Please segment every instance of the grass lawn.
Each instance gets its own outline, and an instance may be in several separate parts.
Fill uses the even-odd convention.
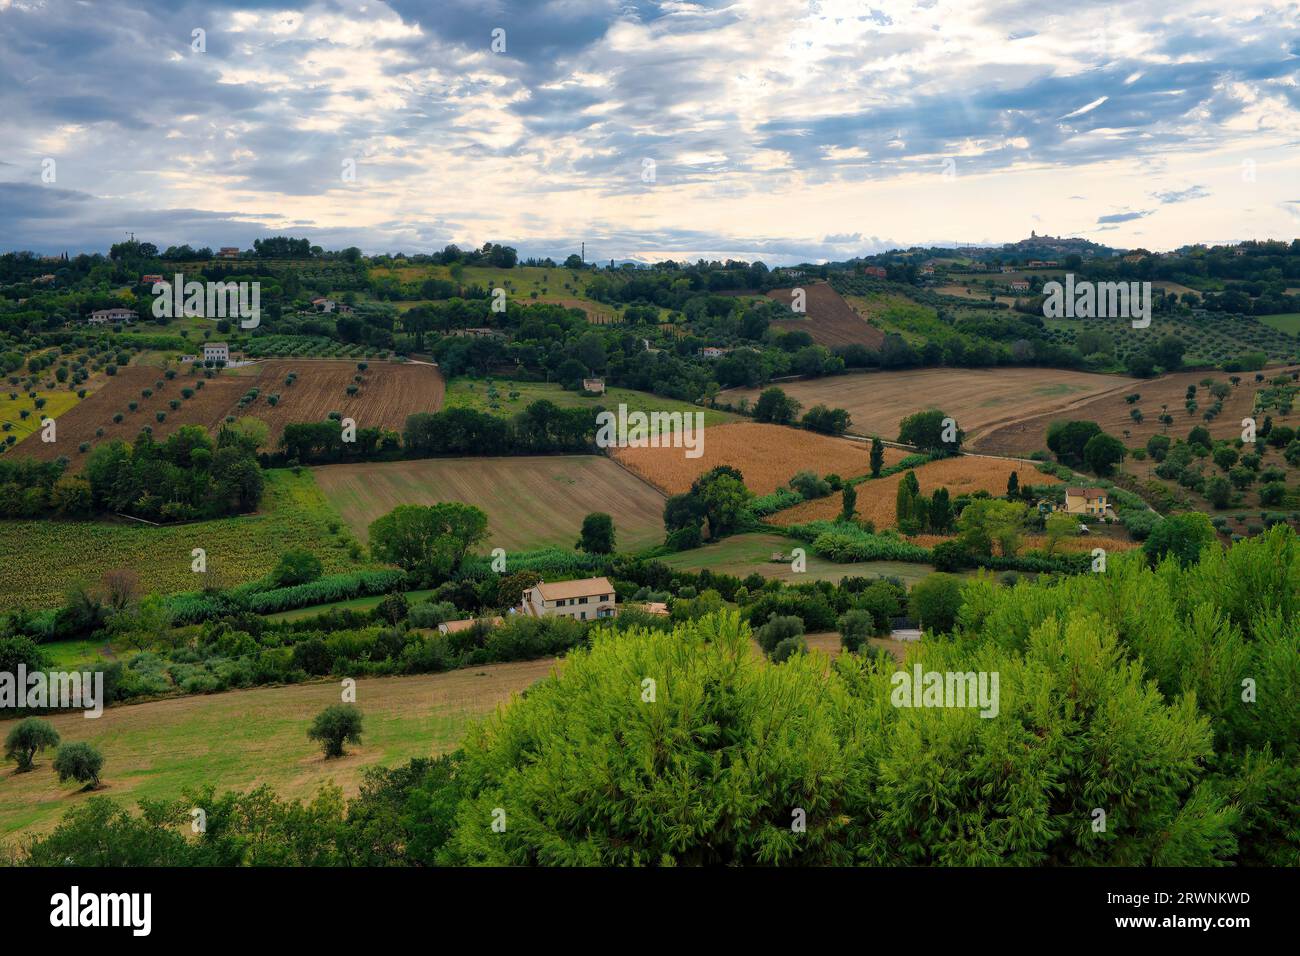
[[[282,797],[309,798],[329,780],[355,795],[364,768],[375,764],[396,765],[414,757],[440,755],[458,746],[470,721],[483,716],[551,672],[555,659],[474,667],[442,674],[358,680],[357,703],[364,715],[362,742],[341,758],[327,761],[305,732],[321,709],[340,700],[337,681],[236,691],[111,707],[99,719],[87,719],[79,713],[49,717],[64,741],[87,741],[99,749],[105,760],[99,793],[131,806],[141,798],[179,799],[184,788],[213,784],[219,792],[268,784]],[[91,796],[59,783],[51,767],[53,754],[46,750],[31,773],[15,774],[11,760],[0,764],[0,841],[17,842],[26,834],[50,830],[65,811]],[[1,721],[0,738],[7,734],[13,721]]]
[[[37,399],[33,399],[24,391],[20,391],[18,387],[5,385],[0,391],[0,423],[10,427],[1,433],[0,441],[5,441],[8,436],[14,436],[16,444],[32,433],[39,430],[42,417],[56,418],[76,405],[79,401],[75,391],[61,390],[37,390]],[[45,399],[45,406],[38,410],[35,403],[39,399]],[[23,409],[29,413],[25,420],[20,416]],[[10,399],[10,392],[18,395],[17,399]]]
[[[199,546],[207,551],[208,572],[224,587],[260,578],[272,569],[285,549],[308,548],[320,558],[328,575],[372,566],[349,556],[350,535],[340,516],[329,506],[307,469],[297,475],[283,468],[266,472],[266,489],[259,514],[172,526],[156,527],[132,522],[0,521],[0,611],[20,607],[36,609],[60,606],[69,583],[80,581],[96,584],[105,571],[126,567],[138,573],[143,591],[165,593],[194,590],[202,583],[191,569],[191,550]]]
[[[317,605],[266,615],[267,620],[275,622],[299,620],[316,616],[335,608],[359,611],[374,609],[383,601],[386,595],[374,595],[335,602]],[[405,596],[409,604],[416,604],[436,592],[433,589],[405,592]]]
[[[710,426],[740,420],[741,416],[726,412],[703,408],[690,403],[661,397],[645,392],[621,388],[609,388],[604,396],[587,397],[577,392],[564,390],[558,383],[516,382],[497,380],[490,383],[486,380],[461,377],[448,381],[443,408],[464,407],[508,417],[521,411],[534,401],[546,399],[563,408],[583,407],[594,408],[598,406],[616,412],[620,404],[626,404],[629,412],[703,412],[705,425]],[[488,390],[492,384],[500,394],[494,399],[488,396]],[[519,392],[518,398],[510,398],[512,392]]]
[[[875,561],[852,563],[836,563],[813,555],[807,545],[795,539],[771,533],[751,533],[733,536],[697,549],[677,553],[658,559],[675,569],[697,571],[705,569],[742,578],[756,572],[768,579],[774,578],[789,583],[813,580],[838,581],[847,576],[892,576],[901,578],[909,586],[934,572],[935,568],[930,564],[890,561]],[[788,556],[794,547],[803,547],[806,553],[807,571],[800,573],[793,572],[790,561],[773,562],[770,555],[779,551]]]
[[[1262,323],[1280,331],[1293,335],[1300,336],[1300,313],[1268,315],[1255,317]]]

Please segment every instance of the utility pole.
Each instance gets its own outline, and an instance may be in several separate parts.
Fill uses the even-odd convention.
[[[582,262],[585,266],[585,240],[581,244],[581,256]]]

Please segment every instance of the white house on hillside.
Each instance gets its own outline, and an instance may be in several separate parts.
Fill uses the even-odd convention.
[[[535,617],[554,616],[565,616],[581,620],[615,617],[617,613],[616,597],[613,585],[606,577],[593,578],[552,583],[541,582],[523,592],[520,613]]]
[[[223,342],[216,342],[214,343],[204,343],[203,350],[203,356],[204,362],[212,361],[217,362],[229,363],[230,357],[228,344]]]
[[[95,325],[101,325],[109,323],[131,324],[138,316],[133,310],[122,308],[94,310],[87,320],[88,324]]]

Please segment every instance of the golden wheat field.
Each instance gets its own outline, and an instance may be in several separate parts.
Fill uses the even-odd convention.
[[[1053,476],[1041,474],[1033,466],[1002,460],[963,456],[930,462],[917,468],[915,472],[922,494],[929,496],[939,487],[946,487],[952,497],[981,490],[997,495],[1005,495],[1010,474],[1017,471],[1019,480],[1033,484],[1057,484],[1061,481]],[[898,486],[905,472],[857,485],[856,516],[872,521],[879,530],[896,525],[895,505]],[[841,513],[841,495],[808,501],[777,513],[768,520],[783,527],[819,520],[832,520]]]
[[[768,494],[785,485],[795,473],[806,470],[822,475],[836,474],[846,478],[866,474],[870,472],[870,445],[783,426],[749,422],[739,422],[707,428],[704,433],[703,454],[697,458],[687,458],[683,448],[619,448],[610,450],[614,459],[631,472],[667,494],[685,493],[696,478],[718,465],[729,465],[742,471],[746,486],[759,495]],[[885,467],[902,459],[908,452],[885,447]]]

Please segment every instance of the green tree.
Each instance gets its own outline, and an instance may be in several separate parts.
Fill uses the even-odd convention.
[[[963,510],[957,522],[959,540],[968,553],[979,555],[992,554],[992,543],[996,541],[1001,545],[1004,554],[1013,554],[1018,545],[1026,514],[1026,505],[1020,502],[1011,502],[991,499],[973,499]]]
[[[1009,474],[1006,497],[1013,498],[1018,497],[1020,489],[1018,476],[1017,472],[1013,471]]]
[[[948,429],[944,423],[950,417],[940,410],[931,410],[916,413],[901,420],[898,441],[902,443],[912,445],[922,450],[955,452],[959,450],[964,438],[964,432],[954,427],[953,433],[955,437],[952,442],[945,439]]]
[[[586,552],[594,554],[609,554],[614,552],[616,535],[613,519],[609,514],[597,512],[586,515],[583,521],[579,539],[575,547]]]
[[[344,753],[344,743],[360,744],[362,728],[362,713],[356,705],[339,703],[327,707],[317,715],[307,733],[308,738],[320,743],[326,758],[341,757]]]
[[[305,549],[290,549],[282,554],[271,574],[272,581],[279,587],[289,587],[314,581],[321,576],[323,569],[322,563],[316,555]]]
[[[842,498],[841,513],[841,519],[847,521],[851,521],[856,513],[857,492],[853,485],[846,483],[842,487],[841,494]]]
[[[1053,512],[1045,519],[1046,552],[1049,556],[1054,554],[1057,546],[1062,539],[1077,532],[1078,520],[1077,518],[1065,512]]]
[[[86,741],[60,745],[53,762],[53,767],[60,783],[72,780],[85,785],[83,789],[93,789],[98,786],[104,760],[99,751]]]
[[[1085,447],[1093,437],[1102,433],[1102,428],[1094,421],[1055,421],[1049,427],[1046,438],[1047,445],[1061,463],[1076,466],[1083,463]]]
[[[754,417],[756,421],[783,425],[787,425],[794,421],[800,409],[800,404],[791,398],[780,388],[773,386],[763,391],[754,405]]]
[[[1184,567],[1195,563],[1204,549],[1215,543],[1217,539],[1212,523],[1207,515],[1196,511],[1167,517],[1154,526],[1143,546],[1143,550],[1151,564],[1156,564],[1165,557],[1172,556]]]
[[[1115,465],[1123,461],[1127,453],[1127,449],[1119,439],[1101,432],[1089,439],[1083,450],[1083,460],[1086,465],[1100,476],[1106,476],[1112,473]]]
[[[896,522],[899,528],[907,533],[916,533],[925,529],[915,527],[917,522],[916,513],[916,503],[920,492],[918,479],[913,471],[908,470],[903,476],[898,485],[896,492]]]
[[[874,437],[871,444],[870,459],[871,474],[874,479],[879,477],[883,466],[884,456],[884,442],[878,437]]]
[[[948,490],[944,486],[935,490],[932,496],[929,509],[928,520],[929,527],[934,533],[943,534],[950,530],[953,522],[951,502]]]
[[[945,572],[936,572],[923,579],[914,586],[910,595],[910,606],[912,614],[922,627],[937,633],[946,633],[953,628],[962,605],[962,580]]]
[[[484,512],[474,506],[453,502],[445,502],[431,506],[405,505],[399,506],[370,525],[369,534],[371,553],[377,560],[395,564],[403,569],[429,579],[448,577],[457,570],[470,548],[487,538],[487,518]]]
[[[34,717],[28,717],[16,724],[7,735],[5,756],[16,760],[18,773],[26,772],[33,769],[35,755],[49,747],[57,746],[60,740],[59,734],[48,721]]]
[[[867,639],[874,633],[875,627],[872,615],[869,611],[862,609],[851,609],[839,617],[838,627],[841,637],[841,646],[846,652],[857,653],[867,643]]]

